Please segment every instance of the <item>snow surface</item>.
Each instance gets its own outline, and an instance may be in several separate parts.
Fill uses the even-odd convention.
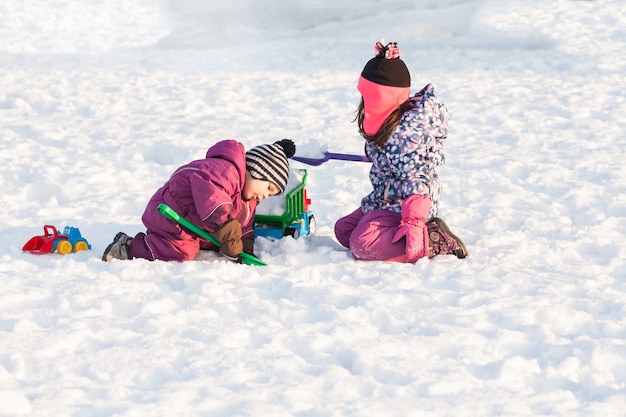
[[[4,216],[0,221],[0,416],[296,416],[300,417],[395,416],[445,417],[512,416],[622,417],[626,408],[626,135],[626,19],[623,1],[521,0],[448,1],[370,0],[298,1],[102,0],[3,0],[0,4],[0,201]],[[440,214],[469,247],[469,258],[440,257],[411,265],[356,261],[334,241],[333,221],[353,210],[369,189],[366,163],[331,161],[308,169],[307,187],[318,230],[307,238],[257,242],[257,252],[269,267],[240,266],[222,260],[173,263],[139,261],[102,263],[99,256],[117,231],[143,231],[140,217],[148,199],[176,167],[200,156],[217,140],[236,137],[249,147],[287,137],[303,143],[318,142],[333,152],[360,153],[363,144],[352,121],[359,97],[354,84],[380,38],[397,41],[412,72],[414,91],[431,81],[451,112],[446,165],[439,171],[444,185]],[[44,224],[78,226],[94,250],[64,256],[23,254],[21,247],[30,237],[42,234]]]

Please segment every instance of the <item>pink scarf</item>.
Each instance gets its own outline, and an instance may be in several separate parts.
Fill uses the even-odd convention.
[[[357,88],[364,100],[364,118],[363,125],[365,133],[369,135],[373,135],[377,133],[389,115],[401,104],[408,100],[410,95],[410,87],[396,87],[377,84],[366,79],[361,76],[358,81]]]

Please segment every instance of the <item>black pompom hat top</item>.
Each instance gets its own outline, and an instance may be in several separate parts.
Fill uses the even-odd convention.
[[[362,77],[371,82],[382,85],[396,87],[410,87],[411,83],[410,73],[406,65],[400,58],[400,51],[396,42],[390,42],[385,45],[381,42],[377,42],[375,46],[376,56],[367,62],[361,74]]]
[[[291,158],[295,153],[296,148],[294,142],[288,139],[282,139],[282,140],[269,144],[257,146],[246,152],[246,168],[252,177],[256,179],[273,182],[279,189],[279,194],[282,194],[285,190],[289,175],[289,169],[288,158]]]

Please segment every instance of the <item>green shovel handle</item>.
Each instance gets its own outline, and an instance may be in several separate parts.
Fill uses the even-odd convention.
[[[178,214],[178,213],[166,204],[163,203],[158,206],[158,211],[165,217],[172,220],[199,236],[209,241],[218,247],[222,246],[218,241],[205,230],[197,226]],[[267,264],[253,255],[243,252],[238,255],[244,264],[258,266],[266,266]]]

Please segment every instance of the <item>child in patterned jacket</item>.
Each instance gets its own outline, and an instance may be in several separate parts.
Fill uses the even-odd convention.
[[[358,124],[360,134],[366,140],[365,152],[372,163],[369,175],[373,191],[362,199],[361,206],[352,213],[338,220],[335,225],[335,235],[341,244],[350,249],[356,260],[379,260],[412,263],[423,257],[433,257],[437,255],[453,255],[464,259],[468,253],[464,244],[437,215],[441,184],[435,168],[445,162],[443,143],[447,136],[448,116],[447,108],[435,95],[433,86],[429,84],[410,98],[410,73],[401,58],[396,42],[385,44],[378,42],[375,47],[376,55],[365,66],[358,81],[357,87],[362,97],[355,120]]]

